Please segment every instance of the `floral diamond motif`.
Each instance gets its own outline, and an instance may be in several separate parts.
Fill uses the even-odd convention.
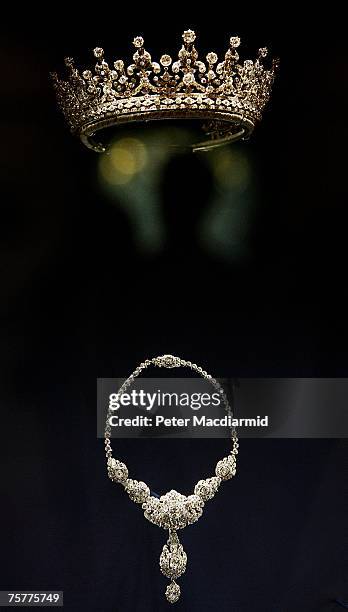
[[[145,517],[152,523],[165,529],[181,529],[197,521],[203,513],[204,501],[197,495],[185,496],[172,489],[171,491],[160,497],[159,499],[152,496],[142,505]]]

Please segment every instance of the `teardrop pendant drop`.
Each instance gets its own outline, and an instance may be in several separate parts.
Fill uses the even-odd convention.
[[[164,546],[160,558],[160,568],[163,574],[173,581],[167,586],[166,593],[167,600],[171,603],[175,603],[180,598],[180,586],[174,581],[185,572],[187,563],[187,556],[179,539],[175,530],[169,530],[169,537],[167,542]]]
[[[167,587],[165,593],[167,599],[169,603],[175,603],[179,600],[181,592],[180,587],[175,581],[172,581]]]

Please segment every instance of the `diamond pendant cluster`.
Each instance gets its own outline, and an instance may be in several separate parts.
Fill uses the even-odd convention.
[[[164,546],[160,558],[160,568],[162,573],[167,577],[171,579],[171,583],[167,587],[165,593],[168,602],[175,603],[180,598],[180,586],[174,581],[185,572],[187,563],[187,556],[180,542],[175,530],[169,530],[169,537],[167,542]]]

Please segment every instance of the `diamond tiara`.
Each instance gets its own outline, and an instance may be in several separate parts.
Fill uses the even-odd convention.
[[[236,36],[230,37],[229,48],[220,63],[215,52],[208,53],[205,62],[200,61],[195,45],[196,35],[191,29],[182,34],[183,44],[175,62],[167,53],[161,56],[159,63],[152,60],[150,53],[144,47],[144,39],[138,35],[133,42],[135,49],[132,64],[126,66],[123,60],[116,60],[112,67],[105,61],[103,48],[94,48],[94,55],[97,60],[94,71],[87,69],[81,73],[75,66],[72,57],[64,60],[69,73],[66,79],[60,79],[56,73],[52,73],[58,103],[73,133],[78,135],[86,146],[96,151],[104,151],[105,147],[93,139],[94,134],[102,129],[123,123],[167,119],[201,119],[208,140],[193,146],[194,150],[206,150],[231,141],[249,137],[269,100],[278,64],[278,60],[273,60],[268,68],[263,64],[268,52],[266,48],[259,49],[257,59],[240,62],[237,50],[240,45],[240,38]]]

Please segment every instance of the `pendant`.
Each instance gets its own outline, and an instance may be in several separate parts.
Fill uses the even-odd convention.
[[[181,592],[180,587],[175,580],[185,572],[187,563],[187,557],[176,531],[194,523],[202,516],[205,503],[213,498],[222,481],[230,479],[235,473],[235,459],[231,456],[220,460],[216,467],[216,476],[197,482],[193,494],[187,496],[172,490],[158,498],[152,495],[148,486],[143,482],[128,478],[128,471],[125,465],[111,457],[108,461],[109,475],[112,479],[122,483],[131,499],[142,506],[145,518],[152,523],[168,531],[169,535],[167,542],[164,546],[160,558],[160,569],[165,576],[171,579],[171,583],[167,587],[165,593],[168,602],[175,603],[179,600]]]
[[[175,580],[185,572],[187,563],[187,556],[176,532],[197,521],[202,515],[205,502],[212,498],[219,487],[222,479],[218,476],[207,479],[198,482],[193,495],[186,496],[172,490],[159,498],[149,495],[142,504],[145,518],[154,524],[168,530],[169,534],[168,541],[164,546],[160,558],[160,569],[165,576],[171,579],[171,583],[167,587],[165,593],[168,603],[175,603],[179,600],[181,592],[180,587]],[[126,488],[129,494],[134,496],[133,486],[135,491],[145,493],[141,487],[145,483],[138,483],[134,486],[132,481],[131,485],[127,484]]]
[[[167,577],[171,579],[171,583],[167,587],[165,593],[167,599],[169,603],[177,603],[181,593],[180,586],[174,581],[185,572],[187,563],[187,556],[179,539],[176,531],[170,529],[167,544],[164,545],[160,558],[160,568],[162,573]]]

